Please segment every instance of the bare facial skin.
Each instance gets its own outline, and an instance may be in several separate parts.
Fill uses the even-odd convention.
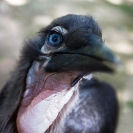
[[[19,110],[17,120],[17,126],[19,133],[36,133],[36,132],[40,133],[44,133],[46,130],[52,123],[57,116],[60,111],[63,107],[69,100],[72,96],[74,91],[77,91],[73,89],[75,88],[71,88],[71,84],[74,79],[78,76],[77,74],[73,72],[61,73],[55,73],[49,74],[43,71],[42,71],[38,68],[39,66],[38,62],[34,62],[34,64],[30,69],[28,75],[27,81],[27,85]]]

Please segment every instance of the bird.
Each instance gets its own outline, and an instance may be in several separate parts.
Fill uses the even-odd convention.
[[[9,79],[2,89],[0,93],[0,132],[3,133],[114,133],[117,127],[118,113],[119,107],[115,89],[109,84],[92,77],[92,73],[99,72],[104,72],[111,73],[115,72],[120,64],[120,60],[105,44],[102,38],[102,30],[92,16],[88,15],[83,15],[69,14],[53,20],[50,24],[39,31],[36,37],[25,42],[21,51],[20,58],[11,74]]]

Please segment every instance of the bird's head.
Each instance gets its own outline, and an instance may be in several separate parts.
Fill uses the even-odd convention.
[[[70,100],[76,91],[78,87],[76,83],[85,75],[89,74],[93,72],[114,72],[120,63],[119,59],[117,58],[109,48],[107,48],[102,39],[102,34],[100,29],[98,25],[91,16],[73,15],[69,15],[62,17],[55,20],[48,26],[40,31],[39,35],[41,42],[39,60],[41,61],[33,61],[33,62],[28,72],[26,83],[26,89],[23,98],[18,116],[18,129],[21,130],[25,127],[30,123],[29,126],[33,127],[40,123],[46,125],[40,129],[43,133],[46,131],[56,118],[58,114],[62,109]],[[30,113],[35,116],[36,116],[36,120],[31,120]],[[39,110],[40,114],[36,111],[34,110]],[[30,131],[34,133],[34,129]],[[25,117],[22,117],[25,112]]]
[[[98,25],[93,19],[93,18],[88,16],[72,15],[68,15],[58,19],[51,23],[48,27],[41,30],[40,33],[41,33],[43,38],[45,38],[44,40],[44,44],[41,49],[42,53],[44,53],[46,56],[42,56],[42,58],[47,56],[48,60],[46,66],[45,64],[44,70],[48,72],[57,72],[78,71],[85,74],[87,74],[97,71],[108,72],[114,72],[119,64],[120,62],[118,58],[114,55],[112,51],[108,48],[107,47],[102,39],[102,34],[100,29]]]

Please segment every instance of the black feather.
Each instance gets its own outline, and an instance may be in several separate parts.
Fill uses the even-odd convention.
[[[118,118],[118,112],[119,106],[118,108],[118,103],[114,88],[108,84],[104,82],[99,81],[95,79],[88,80],[84,79],[82,82],[81,88],[80,89],[78,102],[69,115],[66,120],[65,127],[65,133],[83,133],[81,132],[88,133],[114,133],[116,129]]]

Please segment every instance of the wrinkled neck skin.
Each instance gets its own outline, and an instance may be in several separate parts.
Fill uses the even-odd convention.
[[[75,72],[71,72],[53,73],[48,73],[44,71],[45,62],[42,66],[38,61],[34,61],[28,73],[26,83],[26,88],[19,109],[16,122],[17,124],[17,128],[19,133],[63,133],[64,127],[63,129],[64,121],[67,115],[71,110],[74,106],[78,98],[78,89],[79,81],[75,86],[71,87],[71,84],[75,78],[79,75]]]

